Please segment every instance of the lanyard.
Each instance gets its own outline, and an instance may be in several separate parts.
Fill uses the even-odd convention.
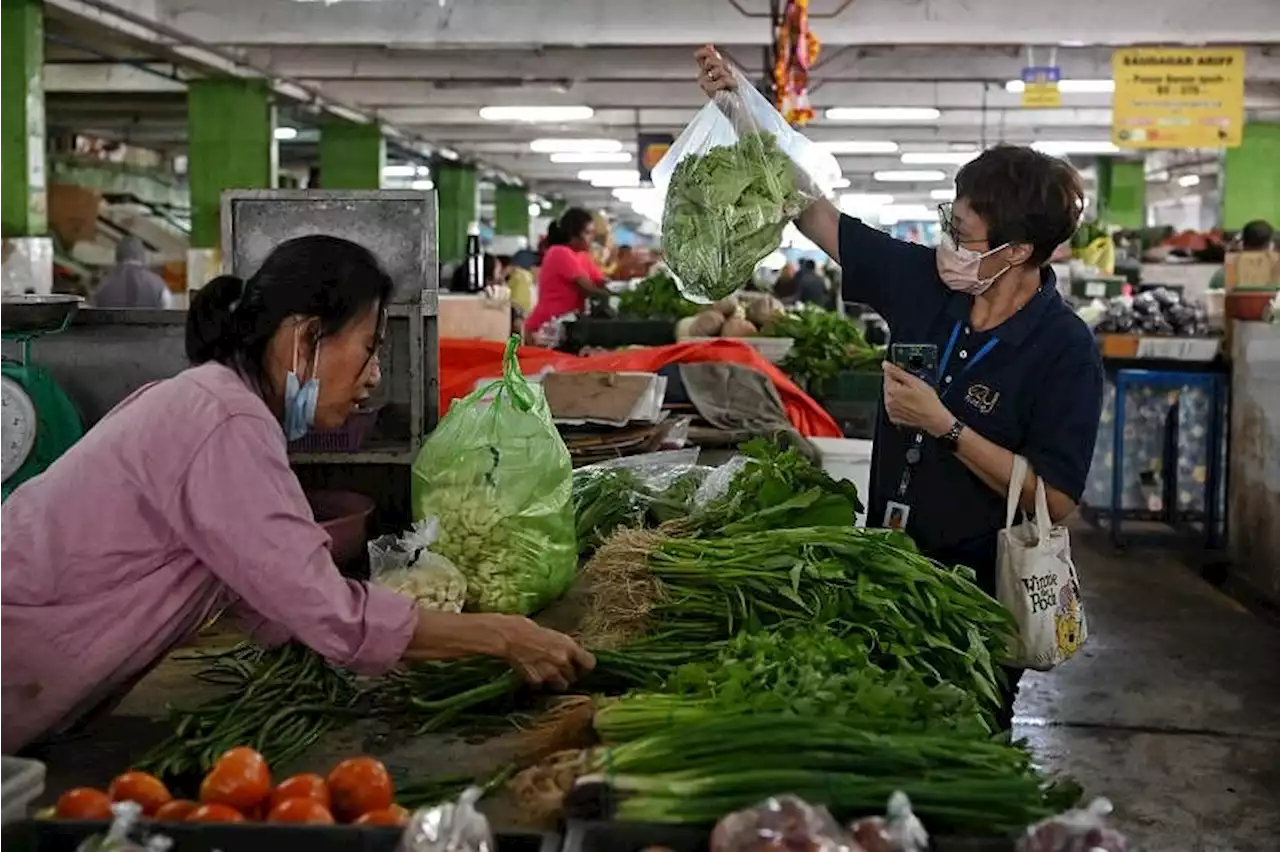
[[[905,464],[897,492],[897,500],[903,500],[907,496],[914,467],[921,461],[922,453],[920,446],[923,442],[923,433],[917,431],[912,439],[912,444],[906,451]],[[952,385],[943,386],[943,377],[961,330],[961,321],[956,321],[939,364],[937,378],[940,399],[944,397]],[[967,362],[961,369],[957,377],[965,374],[989,353],[998,344],[998,338],[992,335]]]
[[[938,368],[939,397],[945,396],[946,392],[950,390],[950,385],[942,389],[943,378],[951,355],[958,338],[961,327],[961,322],[957,321],[954,326]],[[992,350],[998,342],[998,338],[992,336],[974,355],[962,369],[958,375],[962,375],[972,368]]]

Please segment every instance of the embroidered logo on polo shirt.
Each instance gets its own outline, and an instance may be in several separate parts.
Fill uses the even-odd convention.
[[[983,384],[973,384],[968,388],[965,398],[965,402],[984,414],[990,414],[996,407],[1000,398],[1000,393]]]

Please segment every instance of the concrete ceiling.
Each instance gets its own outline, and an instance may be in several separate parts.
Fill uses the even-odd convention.
[[[597,205],[611,200],[609,190],[594,190],[575,177],[583,169],[619,167],[557,164],[529,149],[532,139],[552,136],[613,138],[633,151],[637,131],[677,132],[705,102],[694,81],[693,45],[714,41],[754,79],[760,79],[769,30],[766,0],[110,0],[47,0],[51,23],[46,79],[51,126],[105,132],[160,147],[181,147],[184,135],[184,79],[230,62],[278,78],[282,104],[294,97],[347,108],[383,122],[404,138],[446,146],[546,192]],[[1064,94],[1062,109],[1026,110],[1004,84],[1029,63],[1057,62],[1065,79],[1108,79],[1112,44],[1137,43],[1248,43],[1246,106],[1256,116],[1280,119],[1280,0],[1078,0],[1069,7],[1043,0],[811,0],[812,28],[825,44],[809,92],[818,111],[831,107],[926,106],[942,111],[931,121],[855,124],[816,119],[805,132],[817,141],[893,141],[904,151],[943,151],[1004,141],[1105,141],[1110,137],[1110,94]],[[902,167],[898,155],[840,157],[851,190],[925,197],[942,183],[890,186],[874,181],[874,171]],[[480,106],[581,105],[594,108],[592,118],[556,126],[482,121]],[[296,107],[281,120],[306,125],[311,113]],[[92,39],[89,29],[109,30],[112,37]],[[940,166],[949,181],[955,167]]]

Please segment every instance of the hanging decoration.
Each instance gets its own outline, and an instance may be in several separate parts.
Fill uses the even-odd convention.
[[[775,32],[773,78],[776,106],[791,125],[799,127],[807,124],[815,115],[808,97],[809,71],[821,51],[820,40],[809,31],[809,0],[788,0],[777,22]]]

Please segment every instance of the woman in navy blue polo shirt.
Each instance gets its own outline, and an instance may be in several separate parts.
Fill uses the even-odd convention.
[[[1037,478],[1044,479],[1051,518],[1058,522],[1074,511],[1085,486],[1101,411],[1103,380],[1102,363],[1091,332],[1058,294],[1049,256],[1075,232],[1084,201],[1079,177],[1069,164],[1027,148],[1001,145],[988,150],[962,168],[956,178],[956,201],[939,209],[943,239],[937,250],[900,241],[845,215],[824,199],[811,205],[796,223],[800,231],[842,265],[844,299],[870,305],[887,320],[894,343],[935,345],[939,369],[929,382],[885,362],[884,397],[873,453],[868,518],[872,524],[904,526],[923,551],[941,562],[973,567],[984,589],[995,594],[996,535],[1002,524],[1015,453],[1028,459],[1033,473],[1023,484],[1022,507],[1032,509]],[[733,85],[733,77],[713,47],[697,51],[701,85],[708,95]],[[1011,672],[1005,724],[1019,672]]]

